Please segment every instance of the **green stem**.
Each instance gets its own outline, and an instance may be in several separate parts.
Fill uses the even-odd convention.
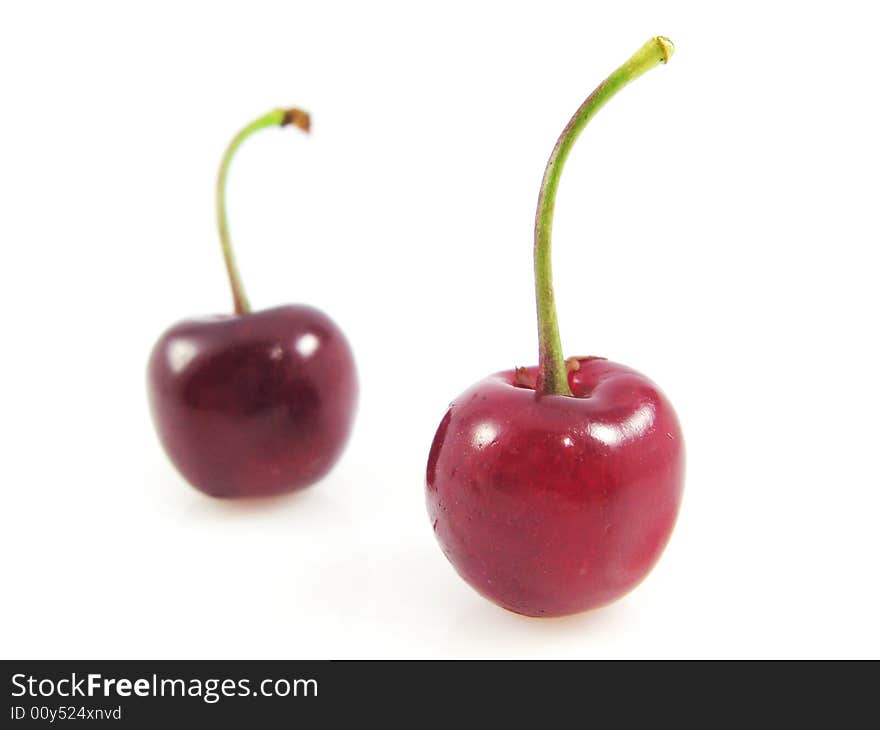
[[[310,119],[307,113],[298,109],[276,109],[250,123],[235,136],[228,146],[222,159],[217,180],[216,192],[218,229],[224,258],[234,301],[235,313],[241,315],[250,312],[250,307],[235,260],[232,248],[226,211],[226,181],[231,162],[240,145],[255,132],[268,127],[291,124],[308,133],[310,126]]]
[[[541,393],[572,396],[560,338],[552,283],[551,250],[552,223],[558,187],[563,167],[574,144],[587,123],[624,86],[659,64],[668,62],[675,48],[668,38],[657,36],[648,41],[628,60],[599,85],[577,110],[561,134],[548,161],[541,186],[536,213],[534,255],[539,342],[539,365],[536,389]]]

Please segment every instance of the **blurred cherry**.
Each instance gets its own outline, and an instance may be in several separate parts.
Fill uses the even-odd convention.
[[[235,314],[199,317],[178,322],[164,333],[153,348],[148,367],[148,391],[153,419],[162,445],[181,474],[197,489],[216,497],[245,497],[277,494],[308,486],[323,476],[335,465],[349,437],[356,405],[358,389],[353,355],[341,330],[327,315],[310,306],[290,304],[252,313],[233,256],[225,209],[226,179],[231,160],[242,142],[255,132],[266,127],[292,125],[308,132],[310,123],[308,114],[298,109],[276,110],[252,122],[233,139],[223,157],[217,183],[218,228],[234,301]]]

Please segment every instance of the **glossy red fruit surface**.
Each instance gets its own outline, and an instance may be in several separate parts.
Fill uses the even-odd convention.
[[[594,608],[615,600],[638,584],[656,563],[672,531],[681,502],[684,472],[684,447],[679,423],[670,403],[650,380],[630,368],[602,359],[585,357],[568,376],[573,397],[539,394],[533,389],[537,368],[499,373],[476,384],[453,402],[441,423],[431,448],[427,471],[427,504],[435,533],[444,552],[459,574],[481,594],[511,611],[531,616],[559,616]]]
[[[183,476],[199,490],[218,497],[242,497],[272,495],[305,487],[325,475],[337,460],[349,437],[356,405],[358,387],[352,353],[342,332],[326,314],[308,306],[284,306],[252,313],[185,320],[166,330],[153,349],[148,366],[148,389],[153,418],[164,449]]]

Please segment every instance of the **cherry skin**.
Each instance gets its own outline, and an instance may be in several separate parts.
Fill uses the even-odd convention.
[[[650,39],[583,102],[560,135],[548,161],[539,194],[534,233],[534,257],[539,353],[539,366],[497,373],[473,386],[453,402],[439,426],[429,454],[426,479],[426,501],[433,528],[443,552],[461,576],[481,594],[510,611],[537,617],[560,616],[595,608],[615,600],[636,586],[653,567],[668,541],[679,511],[684,479],[684,450],[680,424],[668,400],[648,378],[629,368],[601,358],[564,358],[558,327],[550,256],[553,213],[562,169],[578,136],[599,109],[629,82],[669,59],[674,49],[670,40],[660,36]]]
[[[671,534],[681,502],[684,470],[683,440],[677,418],[667,399],[649,379],[628,367],[597,358],[583,358],[568,376],[573,397],[540,394],[533,389],[538,368],[501,372],[474,385],[453,402],[442,421],[431,448],[427,471],[427,508],[441,549],[462,577],[481,594],[505,608],[529,616],[561,616],[609,604],[636,586],[656,563]]]
[[[304,487],[323,477],[335,463],[349,438],[357,396],[357,384],[352,353],[342,331],[323,313],[308,306],[284,306],[241,316],[220,316],[187,320],[174,325],[161,336],[150,357],[148,376],[151,409],[159,437],[174,465],[193,486],[214,497],[240,497],[273,495]]]
[[[311,117],[300,109],[276,109],[249,123],[233,138],[222,159],[217,182],[217,220],[220,239],[236,313],[185,320],[166,330],[153,348],[148,367],[148,394],[155,427],[168,456],[187,480],[203,492],[216,497],[249,497],[273,495],[305,487],[323,477],[338,460],[351,432],[358,391],[355,367],[351,350],[341,330],[326,314],[305,305],[289,305],[252,313],[233,254],[225,205],[226,180],[232,159],[242,143],[258,130],[289,125],[308,133]]]

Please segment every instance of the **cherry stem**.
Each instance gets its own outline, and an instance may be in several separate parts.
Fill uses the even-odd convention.
[[[539,393],[572,396],[568,381],[568,375],[559,332],[552,281],[551,254],[552,224],[558,187],[563,167],[573,146],[584,128],[596,113],[619,91],[630,82],[661,63],[667,63],[674,50],[673,42],[660,35],[651,39],[595,89],[577,110],[560,135],[548,161],[539,193],[535,224],[534,257],[539,345],[539,364],[536,387]]]
[[[226,211],[226,181],[231,162],[240,145],[254,133],[267,127],[293,125],[306,132],[310,130],[310,118],[307,112],[297,109],[276,109],[248,124],[232,139],[225,152],[220,165],[216,190],[218,231],[233,297],[235,312],[238,316],[250,312],[250,307],[235,260],[232,248]]]

